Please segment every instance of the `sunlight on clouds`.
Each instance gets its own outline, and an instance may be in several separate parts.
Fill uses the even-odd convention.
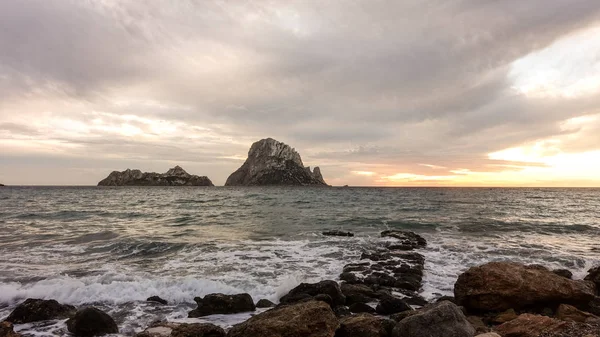
[[[352,171],[353,174],[364,176],[371,176],[375,175],[375,172],[369,171]]]

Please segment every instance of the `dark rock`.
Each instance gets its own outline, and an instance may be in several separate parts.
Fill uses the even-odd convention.
[[[344,305],[346,300],[337,282],[329,280],[325,280],[314,284],[302,283],[280,299],[280,303],[285,304],[294,303],[308,297],[313,297],[322,294],[329,295],[332,300],[332,306]]]
[[[490,329],[485,323],[482,318],[481,318],[477,316],[467,316],[468,321],[475,330],[476,334],[481,334],[486,333],[490,331]]]
[[[399,322],[406,318],[416,314],[419,312],[415,310],[408,310],[410,311],[405,311],[398,313],[390,315],[390,319],[391,319],[396,322]]]
[[[201,317],[216,314],[231,314],[243,312],[255,311],[256,307],[252,298],[249,294],[224,295],[224,294],[217,293],[215,294],[209,294],[202,298],[197,297],[193,299],[198,304],[197,308],[189,312],[188,317],[193,318]]]
[[[560,276],[564,277],[568,279],[572,279],[573,277],[573,275],[571,271],[564,269],[555,269],[557,270],[553,270],[552,272]]]
[[[347,232],[339,230],[329,230],[331,231],[326,231],[322,232],[322,235],[329,236],[336,236],[349,237],[353,237],[354,235],[355,234],[351,232]]]
[[[204,176],[191,175],[177,165],[176,167],[169,169],[165,174],[142,172],[139,170],[132,170],[128,169],[121,172],[117,171],[113,171],[109,176],[98,183],[98,186],[214,186],[210,179]]]
[[[163,299],[158,296],[154,296],[147,298],[146,302],[147,301],[150,302],[154,302],[159,303],[165,305],[169,304],[168,303],[167,301]]]
[[[413,310],[405,301],[399,298],[389,295],[381,296],[380,301],[376,308],[376,312],[382,315],[389,315],[405,311]]]
[[[161,323],[153,325],[142,332],[136,335],[136,337],[225,337],[226,333],[222,328],[210,323],[194,323],[190,324],[186,323],[165,323],[161,322]]]
[[[353,313],[375,313],[375,309],[372,307],[364,303],[354,303],[349,306],[349,310]]]
[[[12,323],[8,321],[4,321],[0,322],[0,337],[21,337],[21,335],[15,332],[14,333],[14,328]]]
[[[596,286],[599,291],[600,289],[600,266],[596,266],[588,270],[588,274],[585,276],[584,280],[593,282]]]
[[[528,314],[522,314],[515,319],[498,326],[495,329],[498,333],[504,337],[537,337],[544,333],[554,333],[562,331],[568,327],[568,323],[544,316]]]
[[[19,324],[56,319],[61,319],[68,318],[74,315],[76,311],[75,307],[68,305],[64,305],[59,303],[55,300],[30,299],[18,305],[6,319],[8,321],[14,324]]]
[[[395,324],[395,322],[384,318],[378,317],[368,314],[361,314],[346,318],[341,320],[340,326],[336,332],[334,337],[390,337]]]
[[[474,312],[480,311],[484,312],[508,310],[512,308],[516,310],[523,308],[534,307],[541,308],[546,307],[555,307],[562,303],[585,306],[593,299],[596,291],[594,283],[586,281],[573,281],[557,275],[542,267],[537,266],[531,267],[516,263],[502,262],[495,262],[471,268],[459,276],[454,290],[457,303]]]
[[[414,296],[404,298],[404,301],[410,305],[421,306],[421,307],[426,305],[429,303],[423,297],[416,295]]]
[[[498,314],[498,315],[492,318],[491,322],[495,324],[502,324],[517,318],[518,316],[514,309],[510,309]]]
[[[342,283],[341,287],[341,292],[345,295],[346,299],[346,304],[350,305],[356,303],[365,303],[372,302],[380,296],[374,291],[374,290],[367,286],[358,284],[352,284]]]
[[[600,297],[595,297],[595,298],[591,300],[588,304],[586,308],[589,312],[595,315],[600,316]]]
[[[562,304],[557,308],[556,314],[556,318],[560,320],[567,321],[585,323],[596,323],[596,324],[600,323],[600,317],[594,315],[590,313],[582,311],[570,305]]]
[[[300,156],[294,149],[287,145],[270,138],[267,138],[254,143],[249,150],[248,157],[242,166],[228,177],[225,186],[243,186],[266,185],[296,185],[303,186],[308,185],[327,186],[317,166],[312,173],[309,168],[304,166]]]
[[[340,275],[340,280],[344,281],[350,284],[359,284],[362,282],[361,279],[354,274],[350,272],[345,272],[341,274]]]
[[[436,303],[438,303],[444,301],[449,301],[456,304],[456,301],[454,297],[452,296],[442,296],[436,299]]]
[[[80,336],[84,337],[91,336],[97,336],[114,333],[118,333],[118,328],[114,320],[106,313],[96,308],[89,307],[79,310],[76,314],[66,322],[68,330],[76,336]]]
[[[427,243],[425,239],[421,236],[413,232],[408,231],[396,230],[386,230],[381,233],[381,237],[391,237],[400,240],[401,244],[405,246],[411,246],[413,249],[425,247]]]
[[[436,304],[414,315],[408,317],[400,321],[393,330],[392,337],[421,337],[425,336],[430,337],[473,337],[475,333],[475,329],[473,328],[459,308],[453,303],[445,301]]]
[[[352,314],[348,307],[346,306],[337,306],[333,308],[333,310],[336,316],[337,317],[339,318],[352,315]]]
[[[310,301],[289,305],[280,306],[254,316],[246,321],[231,328],[226,336],[230,337],[333,337],[339,324],[337,318],[329,305],[320,301]]]
[[[261,299],[256,303],[256,307],[259,308],[268,308],[276,306],[274,305],[276,304],[271,301],[266,299]]]

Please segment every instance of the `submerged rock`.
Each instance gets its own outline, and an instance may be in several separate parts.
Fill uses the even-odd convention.
[[[78,311],[73,318],[70,319],[66,322],[68,330],[76,336],[86,337],[93,336],[98,336],[106,334],[119,333],[116,322],[106,313],[94,307],[89,307]]]
[[[338,230],[329,230],[331,231],[326,231],[322,232],[322,235],[329,236],[336,236],[349,237],[353,237],[355,233]]]
[[[459,276],[454,289],[455,296],[458,304],[463,306],[472,311],[502,311],[510,309],[555,307],[561,304],[572,304],[576,306],[586,306],[594,297],[596,291],[595,286],[592,282],[584,281],[573,281],[558,275],[541,266],[526,266],[518,263],[502,262],[494,262],[471,268]]]
[[[475,330],[468,321],[460,309],[455,304],[445,301],[436,304],[415,314],[403,319],[394,327],[392,337],[420,337],[424,336],[433,337],[473,337],[475,334]]]
[[[193,299],[198,304],[197,308],[189,312],[188,317],[193,318],[206,316],[216,314],[231,314],[243,312],[255,311],[256,307],[252,298],[249,294],[226,295],[217,293],[218,294],[209,294],[202,298],[197,297]]]
[[[203,176],[191,175],[177,165],[176,167],[170,169],[164,174],[143,172],[139,170],[132,170],[128,169],[122,172],[114,171],[106,178],[99,182],[97,186],[214,186],[209,177]]]
[[[329,305],[323,302],[317,301],[310,301],[289,305],[284,305],[264,312],[254,316],[248,320],[231,328],[226,336],[230,337],[333,337],[339,324],[337,318]]]
[[[30,298],[17,306],[6,319],[6,320],[15,324],[20,324],[41,321],[55,319],[62,319],[71,317],[75,314],[76,310],[74,306],[61,304],[54,300],[32,299]]]
[[[391,336],[392,331],[396,323],[391,320],[367,314],[361,314],[349,317],[348,317],[341,320],[340,326],[336,332],[335,337],[386,337]]]
[[[254,143],[249,150],[248,157],[242,166],[228,177],[225,186],[245,186],[268,185],[296,185],[303,186],[308,185],[327,186],[318,167],[311,171],[309,167],[305,167],[299,154],[294,149],[287,145],[271,138],[267,138]]]
[[[342,292],[337,282],[329,280],[311,284],[307,283],[302,283],[280,299],[280,303],[285,304],[294,303],[309,298],[313,298],[319,295],[328,295],[332,301],[332,306],[344,305],[346,301],[346,298]]]
[[[147,301],[150,302],[154,302],[159,303],[165,305],[169,304],[168,303],[168,301],[163,299],[158,296],[154,296],[147,298],[146,302]]]

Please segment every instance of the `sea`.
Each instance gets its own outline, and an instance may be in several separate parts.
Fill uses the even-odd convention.
[[[157,319],[178,322],[209,322],[227,327],[247,319],[250,314],[216,315],[198,319],[187,319],[187,312],[196,307],[194,297],[215,293],[248,293],[257,301],[264,298],[275,302],[299,283],[338,278],[345,264],[358,261],[361,254],[390,240],[379,235],[385,229],[413,230],[427,239],[427,247],[418,251],[425,256],[425,276],[421,295],[430,300],[452,293],[457,276],[470,267],[492,261],[515,261],[571,270],[577,278],[582,278],[590,267],[600,263],[600,189],[522,188],[384,188],[235,187],[1,187],[0,192],[0,320],[6,318],[16,305],[28,298],[55,299],[62,303],[78,306],[95,306],[109,313],[117,322],[121,336],[132,336]],[[16,330],[26,336],[67,336],[65,320],[36,323],[16,325]],[[323,230],[352,231],[355,237],[331,237],[322,235]],[[155,294],[170,302],[166,306],[144,301]]]

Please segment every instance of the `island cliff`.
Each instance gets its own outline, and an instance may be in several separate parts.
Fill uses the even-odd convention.
[[[239,169],[230,175],[224,186],[249,186],[268,185],[327,186],[318,167],[311,171],[310,167],[304,167],[301,157],[294,149],[287,145],[271,138],[267,138],[254,143],[250,148],[247,159]]]
[[[164,174],[143,172],[136,169],[132,170],[128,169],[122,172],[114,171],[106,178],[99,182],[97,186],[214,186],[210,179],[205,176],[190,175],[185,170],[178,166],[170,169]]]

